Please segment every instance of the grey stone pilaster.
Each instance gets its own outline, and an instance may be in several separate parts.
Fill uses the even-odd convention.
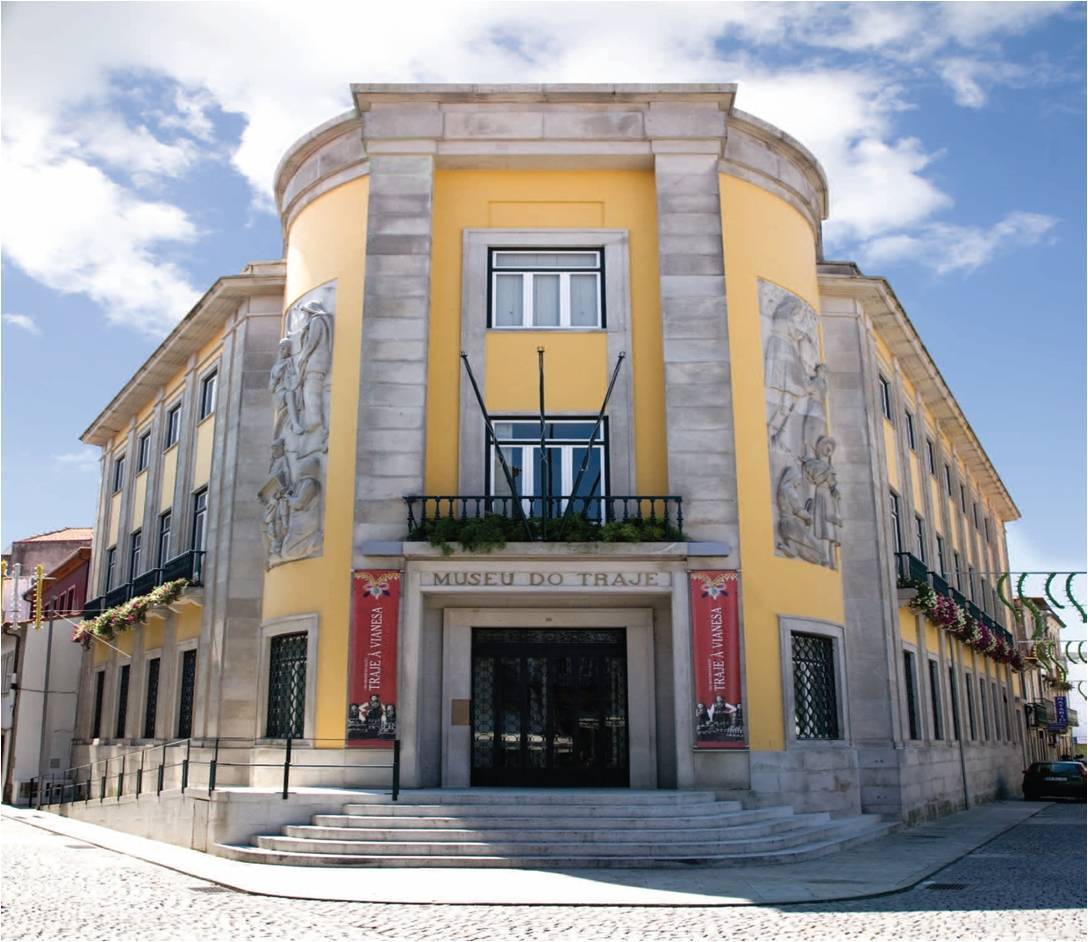
[[[145,562],[142,568],[146,571],[157,567],[159,505],[162,485],[162,441],[165,411],[164,406],[163,391],[160,391],[153,410],[151,420],[147,427],[150,436],[149,445],[150,450],[147,482],[143,512],[143,537]]]
[[[92,558],[90,570],[90,582],[87,593],[88,601],[103,595],[102,572],[106,551],[109,546],[109,471],[110,453],[107,448],[102,448],[99,461],[100,469],[100,481],[95,529],[92,544]]]
[[[717,155],[711,154],[657,154],[655,162],[669,489],[684,500],[684,530],[694,540],[727,542],[731,552],[730,562],[735,566],[739,558],[738,514],[729,347],[727,333],[725,281]]]
[[[132,507],[134,499],[136,472],[136,424],[133,418],[130,423],[123,452],[125,459],[125,478],[122,483],[121,502],[117,539],[118,552],[117,556],[119,568],[118,577],[118,585],[129,581],[131,562]],[[112,466],[110,472],[112,478]]]
[[[403,496],[422,493],[424,479],[428,325],[430,286],[430,262],[434,160],[430,155],[384,155],[371,158],[358,419],[353,564],[361,565],[363,541],[404,539],[406,514]]]

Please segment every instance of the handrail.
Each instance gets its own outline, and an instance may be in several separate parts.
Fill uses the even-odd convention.
[[[347,749],[359,746],[358,741],[315,737],[276,739],[247,739],[240,737],[219,737],[200,739],[188,738],[150,743],[136,749],[84,763],[50,775],[48,780],[35,778],[30,780],[30,801],[37,807],[91,799],[92,785],[97,779],[99,802],[108,797],[123,798],[127,777],[135,777],[135,799],[141,796],[147,753],[162,750],[156,772],[156,795],[164,790],[165,769],[180,768],[180,789],[183,794],[190,785],[190,767],[203,765],[208,768],[207,789],[209,795],[216,790],[218,772],[221,767],[244,768],[283,768],[282,799],[288,798],[292,769],[346,768],[344,764],[299,762],[293,750],[298,742],[311,747],[324,743],[335,743]],[[221,749],[261,749],[284,748],[283,762],[231,762],[220,759]],[[400,788],[400,740],[391,740],[392,758],[391,764],[371,764],[357,766],[361,769],[389,769],[392,774],[392,801],[398,801]],[[116,792],[109,795],[110,765],[119,759],[122,769],[116,774]],[[167,749],[185,747],[185,757],[179,762],[167,762]],[[210,759],[192,755],[194,749],[213,751]],[[134,768],[127,761],[133,755],[140,755],[139,765]],[[86,768],[87,778],[81,781],[80,772]],[[95,772],[98,765],[104,765],[99,777]]]

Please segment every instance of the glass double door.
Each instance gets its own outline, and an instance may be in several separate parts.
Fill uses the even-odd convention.
[[[562,787],[621,787],[629,784],[626,643],[624,629],[539,630],[535,629],[473,629],[472,758],[472,785]]]

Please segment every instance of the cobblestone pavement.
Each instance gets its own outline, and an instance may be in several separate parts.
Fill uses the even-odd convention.
[[[719,940],[740,933],[763,940],[787,937],[806,939],[1019,939],[1072,941],[1085,936],[1085,814],[1083,804],[1054,804],[909,891],[866,900],[767,907],[613,907],[395,905],[305,901],[247,895],[5,818],[0,828],[4,875],[1,904],[4,939],[157,940],[373,939],[516,940],[630,939],[635,940]]]

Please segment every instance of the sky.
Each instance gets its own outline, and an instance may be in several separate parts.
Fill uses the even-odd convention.
[[[824,230],[826,258],[856,260],[866,273],[887,276],[1023,514],[1007,531],[1015,569],[1085,569],[1085,6],[1059,3],[695,3],[306,4],[9,2],[2,5],[2,437],[0,542],[62,526],[93,523],[98,468],[96,450],[80,445],[79,434],[211,283],[252,260],[280,258],[283,246],[271,196],[272,171],[284,150],[308,129],[350,108],[349,82],[738,82],[737,107],[778,125],[814,151],[829,176],[831,213]]]

